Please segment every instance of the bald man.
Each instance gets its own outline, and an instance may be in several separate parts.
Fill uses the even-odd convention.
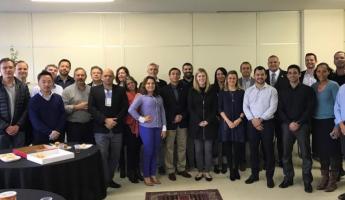
[[[120,151],[122,143],[122,136],[124,129],[123,125],[124,117],[126,116],[128,108],[128,103],[125,89],[112,83],[114,80],[114,72],[108,68],[103,71],[102,78],[103,84],[91,88],[88,103],[88,108],[94,120],[94,133],[95,141],[101,152],[104,170],[105,180],[108,187],[117,188],[122,186],[113,181],[114,172],[117,167],[120,156]]]

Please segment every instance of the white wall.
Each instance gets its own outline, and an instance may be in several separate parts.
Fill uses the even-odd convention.
[[[344,41],[344,10],[330,10],[326,11],[304,11],[301,16],[299,11],[269,12],[201,13],[176,13],[158,14],[134,13],[0,13],[0,57],[7,57],[10,53],[10,46],[14,46],[18,53],[19,58],[28,61],[30,67],[30,80],[34,78],[46,64],[57,63],[60,58],[70,58],[73,67],[83,67],[87,69],[94,65],[98,65],[115,69],[123,64],[130,69],[132,75],[140,81],[145,75],[146,67],[149,62],[157,62],[160,66],[160,77],[167,79],[167,73],[170,67],[179,67],[185,62],[192,62],[196,68],[203,67],[207,69],[213,82],[214,70],[218,67],[224,67],[238,70],[241,61],[250,61],[253,66],[260,65],[266,66],[268,56],[274,54],[280,57],[282,69],[293,63],[301,64],[305,52],[316,52],[323,59],[329,58],[330,52],[343,49]],[[327,24],[329,20],[333,20],[332,24],[328,27],[327,38],[323,37],[324,32],[315,35],[315,31]],[[327,53],[325,53],[325,45],[329,39],[333,40],[332,45],[327,46]],[[334,28],[334,34],[328,29]],[[341,39],[341,45],[337,44]]]
[[[332,67],[334,67],[333,62],[333,56],[335,52],[340,50],[344,50],[344,37],[345,33],[344,28],[344,10],[338,9],[340,10],[305,10],[303,13],[303,34],[302,32],[303,40],[303,48],[304,53],[313,52],[318,56],[318,62],[327,62]]]

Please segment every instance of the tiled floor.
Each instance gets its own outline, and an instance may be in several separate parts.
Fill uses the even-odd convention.
[[[233,182],[229,181],[228,174],[221,174],[217,175],[213,174],[214,178],[212,182],[208,182],[204,180],[197,182],[193,178],[189,179],[177,176],[177,181],[173,182],[171,181],[165,176],[160,177],[161,183],[163,184],[151,187],[145,186],[143,183],[135,184],[130,183],[127,179],[119,179],[116,173],[115,180],[123,186],[119,189],[108,189],[108,193],[107,200],[145,200],[145,192],[156,191],[186,190],[201,189],[211,189],[215,188],[219,190],[224,200],[305,200],[336,200],[338,195],[345,192],[345,177],[342,178],[341,182],[338,182],[338,188],[336,191],[329,193],[315,190],[316,185],[320,178],[319,166],[317,162],[314,162],[314,167],[313,171],[314,179],[313,185],[314,189],[313,193],[309,194],[304,192],[303,183],[301,177],[301,168],[296,166],[296,176],[294,182],[295,184],[286,189],[282,189],[278,187],[283,178],[282,169],[277,167],[274,178],[276,186],[272,189],[267,189],[264,172],[260,172],[260,181],[250,185],[245,185],[244,180],[249,176],[250,170],[248,169],[241,174],[241,180]],[[191,173],[195,176],[195,171]],[[300,165],[299,160],[297,165]]]

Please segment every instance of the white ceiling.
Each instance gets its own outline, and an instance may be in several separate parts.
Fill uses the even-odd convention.
[[[294,10],[317,9],[345,9],[345,0],[116,0],[111,3],[90,3],[86,4],[70,3],[34,3],[29,0],[0,0],[0,12],[216,12],[239,11],[271,11]]]

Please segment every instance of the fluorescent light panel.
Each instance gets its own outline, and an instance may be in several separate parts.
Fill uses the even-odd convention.
[[[99,3],[108,2],[112,2],[115,0],[30,0],[33,2],[40,2],[57,3]]]

